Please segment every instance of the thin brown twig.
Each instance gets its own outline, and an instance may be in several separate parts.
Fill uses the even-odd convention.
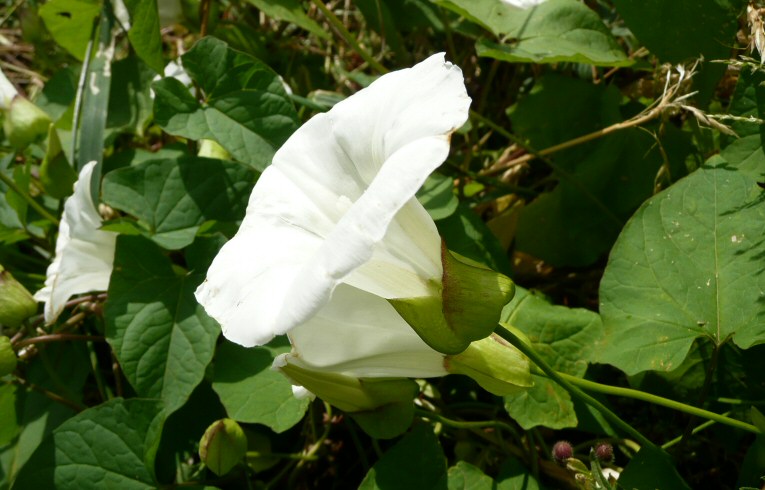
[[[57,333],[55,334],[43,335],[19,341],[13,346],[17,349],[27,346],[37,344],[44,343],[68,341],[87,341],[102,342],[106,339],[102,336],[85,335],[75,334]]]
[[[63,396],[57,394],[37,385],[17,376],[15,381],[20,385],[40,393],[52,400],[68,407],[79,413],[87,408],[87,407],[63,397]]]

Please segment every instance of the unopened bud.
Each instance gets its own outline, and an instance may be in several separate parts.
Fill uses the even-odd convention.
[[[241,427],[233,419],[220,419],[208,427],[200,441],[199,454],[201,459],[211,471],[220,476],[227,473],[245,458],[247,450],[247,439]]]
[[[613,462],[614,456],[613,446],[610,444],[605,442],[601,442],[595,446],[594,451],[594,455],[599,461],[609,463]]]
[[[552,449],[552,456],[553,460],[560,464],[566,465],[565,464],[567,460],[573,457],[573,447],[568,441],[562,440],[555,443]]]
[[[40,137],[47,135],[49,126],[52,122],[49,116],[32,102],[21,96],[17,96],[11,101],[9,110],[5,114],[3,128],[8,139],[12,146],[18,150],[24,149]]]
[[[23,321],[36,313],[37,309],[37,303],[28,290],[14,279],[10,272],[6,271],[0,264],[0,324],[14,328],[19,326]]]

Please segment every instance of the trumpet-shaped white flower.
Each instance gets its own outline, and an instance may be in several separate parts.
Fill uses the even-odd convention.
[[[284,144],[255,185],[244,220],[237,234],[222,248],[209,269],[207,279],[196,291],[196,298],[221,325],[225,337],[244,346],[263,345],[279,334],[288,334],[293,350],[276,358],[273,366],[301,386],[349,412],[363,411],[412,397],[411,384],[401,383],[401,378],[442,376],[454,371],[469,374],[490,391],[504,393],[531,384],[527,361],[519,354],[511,369],[496,365],[491,359],[496,353],[492,339],[464,344],[465,353],[448,357],[426,344],[399,310],[417,311],[423,298],[426,305],[441,304],[444,274],[450,268],[442,264],[442,243],[432,219],[414,196],[428,175],[448,157],[450,134],[467,120],[469,103],[460,69],[436,54],[414,67],[382,76],[370,86],[311,119]]]
[[[467,120],[469,102],[460,69],[444,60],[444,54],[437,54],[413,67],[382,76],[365,89],[334,106],[330,112],[315,116],[297,131],[275,155],[272,165],[264,171],[253,191],[244,220],[236,236],[224,246],[209,269],[207,279],[196,292],[197,299],[220,324],[227,339],[246,346],[260,345],[311,320],[329,301],[338,284],[345,284],[385,299],[426,297],[432,295],[433,284],[442,281],[441,242],[433,221],[414,196],[428,175],[448,157],[450,134]]]
[[[107,289],[113,265],[116,237],[115,233],[100,230],[102,219],[96,209],[91,196],[91,179],[96,162],[92,161],[83,167],[74,186],[74,193],[66,200],[59,228],[55,258],[48,268],[45,286],[34,295],[37,301],[45,302],[44,315],[47,323],[54,322],[71,296],[92,291],[102,291]]]

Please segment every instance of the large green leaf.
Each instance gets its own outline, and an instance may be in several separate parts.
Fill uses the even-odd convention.
[[[199,41],[182,58],[185,69],[204,91],[205,99],[201,104],[181,82],[173,78],[165,78],[152,84],[156,94],[155,105],[155,120],[168,133],[196,140],[203,139],[212,139],[218,142],[238,160],[247,163],[262,171],[269,164],[277,148],[281,146],[297,127],[297,115],[279,76],[263,63],[246,54],[233,50],[220,40],[209,37]]]
[[[525,333],[538,353],[557,371],[580,377],[584,375],[587,368],[587,359],[591,356],[594,345],[602,337],[602,325],[598,315],[588,310],[552,305],[543,298],[521,288],[517,288],[513,301],[506,306],[503,312],[503,321],[510,324]],[[548,378],[533,373],[534,383],[533,387],[505,398],[505,409],[525,430],[540,425],[552,428],[576,427],[577,420],[573,404],[568,393]]]
[[[138,56],[157,73],[163,73],[165,64],[162,55],[162,41],[160,31],[160,22],[157,5],[158,0],[125,0],[125,5],[130,15],[131,25],[128,34],[130,43]]]
[[[143,135],[145,128],[153,115],[152,110],[153,102],[150,87],[155,74],[151,68],[133,54],[114,63],[111,68],[112,76],[106,124],[107,139],[111,133],[122,132]]]
[[[40,7],[39,13],[49,31],[58,44],[63,47],[80,61],[84,61],[86,49],[92,33],[94,20],[101,10],[101,6],[97,0],[51,0]]]
[[[187,253],[187,260],[192,268],[189,272],[179,272],[156,244],[142,237],[121,235],[117,241],[113,271],[109,287],[109,299],[105,305],[106,336],[120,363],[125,376],[140,396],[161,399],[169,414],[183,405],[190,394],[203,378],[207,366],[212,359],[219,328],[215,321],[208,317],[192,294],[203,278],[208,264],[197,262],[193,248],[200,248],[205,243],[195,243]]]
[[[105,176],[103,186],[103,199],[107,204],[137,217],[142,232],[164,248],[171,249],[181,248],[192,242],[201,223],[212,220],[228,222],[234,222],[242,219],[255,178],[254,171],[249,167],[238,163],[197,157],[183,157],[176,159],[148,160],[137,165],[116,170]]]
[[[161,405],[157,401],[136,399],[128,400],[117,398],[81,413],[65,422],[54,431],[51,437],[40,446],[19,474],[14,484],[15,489],[48,488],[72,488],[91,489],[100,488],[145,489],[156,488],[151,471],[146,467],[146,462],[151,462],[151,453],[156,443],[162,419]]]
[[[254,5],[261,10],[267,15],[276,19],[286,21],[294,24],[310,32],[323,39],[330,39],[330,34],[306,14],[301,4],[298,0],[246,0],[250,3]]]
[[[765,341],[765,272],[760,264],[765,251],[765,214],[762,191],[751,177],[733,169],[718,156],[703,167],[645,203],[625,227],[612,252],[600,288],[601,308],[606,334],[598,348],[601,361],[615,365],[629,374],[647,370],[671,371],[681,365],[696,338],[706,338],[718,346],[730,340],[743,349]]]
[[[691,58],[702,56],[707,59],[716,59],[728,57],[735,40],[739,15],[746,2],[742,0],[614,0],[615,6],[629,28],[646,47],[663,61],[675,63]]]
[[[507,253],[498,239],[479,216],[467,204],[460,204],[456,210],[443,219],[439,219],[436,223],[439,232],[444,239],[448,248],[452,251],[483,264],[492,269],[506,274],[510,273],[511,268]]]
[[[500,43],[484,39],[477,41],[476,48],[478,55],[511,62],[549,63],[574,62],[605,66],[626,66],[632,64],[599,16],[584,4],[575,0],[548,0],[530,9],[521,9],[498,0],[447,0],[439,3],[479,23],[507,41]]]
[[[414,490],[428,489],[437,490],[447,490],[447,476],[446,461],[443,451],[431,426],[427,424],[418,424],[380,459],[367,474],[359,487],[360,490],[385,490],[389,489]]]
[[[550,156],[560,183],[552,191],[541,195],[522,210],[517,229],[517,248],[556,266],[582,266],[591,264],[608,251],[617,237],[624,223],[639,205],[652,194],[655,175],[663,160],[655,139],[643,131],[631,128]],[[528,140],[534,149],[543,149],[621,121],[619,103],[621,96],[612,86],[607,88],[580,80],[553,75],[541,78],[534,92],[519,102],[510,115],[515,131]],[[676,159],[683,159],[685,155],[676,155],[674,150],[678,145],[665,144],[666,152]],[[683,139],[677,132],[667,132],[664,139]]]
[[[309,399],[298,399],[293,395],[290,382],[280,373],[271,370],[271,365],[275,357],[290,350],[289,343],[280,337],[267,346],[248,349],[229,342],[222,343],[217,350],[213,382],[213,387],[225,408],[229,417],[240,422],[264,424],[276,432],[282,432],[290,428],[301,420],[309,404]]]
[[[650,447],[643,447],[630,461],[619,478],[619,487],[640,490],[653,490],[660,488],[686,490],[690,488],[673,466],[671,458],[664,451]]]

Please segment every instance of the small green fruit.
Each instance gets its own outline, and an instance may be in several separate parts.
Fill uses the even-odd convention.
[[[207,428],[200,442],[199,454],[201,459],[211,471],[220,476],[227,473],[245,458],[247,450],[247,439],[241,427],[233,419],[220,419]]]

